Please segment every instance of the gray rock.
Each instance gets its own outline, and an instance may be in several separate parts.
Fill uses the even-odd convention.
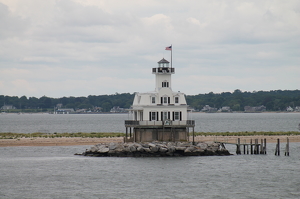
[[[174,144],[176,143],[169,142],[167,144],[168,149],[169,148],[176,145]]]
[[[149,149],[151,147],[155,147],[156,145],[152,143],[147,144],[149,145]]]
[[[171,152],[171,153],[176,151],[176,150],[175,146],[172,146],[168,148],[168,151]]]
[[[178,146],[174,148],[177,150],[180,151],[185,151],[186,147],[180,147]]]
[[[153,153],[158,152],[159,148],[160,147],[153,146],[155,147],[150,147],[151,152],[155,152]]]
[[[159,150],[160,152],[165,153],[169,150],[168,149],[164,147],[161,147]]]
[[[195,150],[195,148],[193,147],[188,147],[183,151],[187,153],[188,152],[194,152]]]
[[[95,146],[91,147],[90,151],[93,152],[97,152],[98,150],[99,149]]]
[[[145,148],[149,148],[149,144],[147,143],[142,143],[141,145]]]
[[[116,147],[116,143],[109,143],[108,149],[109,148],[111,150],[112,150],[116,149],[117,145]]]
[[[135,152],[136,151],[136,147],[133,145],[132,145],[128,148],[130,148],[130,152]]]
[[[207,143],[199,143],[196,145],[202,149],[207,149],[208,145]]]
[[[105,147],[103,147],[99,149],[98,152],[102,153],[106,153],[109,152],[109,148]]]
[[[151,152],[150,148],[143,148],[144,151],[149,153],[150,152]]]
[[[144,150],[145,149],[141,146],[140,146],[136,148],[138,150],[136,151],[143,152]]]

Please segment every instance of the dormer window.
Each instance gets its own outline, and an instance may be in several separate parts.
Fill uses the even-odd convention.
[[[175,99],[175,104],[178,104],[179,102],[179,97],[176,96]]]
[[[151,103],[153,104],[157,103],[155,101],[155,97],[151,97]]]
[[[163,97],[163,104],[167,104],[168,102],[168,97]]]
[[[162,83],[162,87],[169,87],[169,82],[165,81],[163,82]]]
[[[164,96],[165,97],[161,97],[161,104],[166,104],[164,105],[169,104],[170,104],[170,97]]]

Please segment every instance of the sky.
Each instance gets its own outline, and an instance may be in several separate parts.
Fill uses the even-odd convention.
[[[200,0],[54,0],[0,0],[0,95],[36,97],[46,96],[56,98],[74,96],[102,95],[120,93],[148,92],[155,89],[155,77],[152,73],[152,68],[157,67],[157,62],[163,58],[171,62],[171,53],[164,48],[172,44],[172,64],[176,71],[172,78],[172,89],[190,95],[209,93],[232,92],[237,89],[244,91],[297,90],[300,84],[300,0]]]

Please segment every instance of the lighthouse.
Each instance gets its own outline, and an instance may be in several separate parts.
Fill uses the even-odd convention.
[[[195,124],[194,120],[188,120],[188,113],[190,110],[188,105],[187,105],[184,93],[180,92],[174,92],[172,89],[172,75],[175,74],[175,68],[171,67],[169,61],[163,58],[158,63],[157,67],[152,68],[152,72],[155,76],[155,90],[150,92],[140,93],[135,93],[134,100],[129,112],[131,120],[125,120],[126,135],[124,141],[127,142],[141,142],[164,141],[169,141],[173,142],[180,141],[189,141],[189,133],[191,130],[194,134],[194,128]]]

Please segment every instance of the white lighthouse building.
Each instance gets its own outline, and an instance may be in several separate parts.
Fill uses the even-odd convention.
[[[163,59],[158,62],[158,67],[152,69],[152,74],[155,74],[155,90],[151,92],[141,93],[136,93],[134,99],[132,107],[128,110],[133,120],[125,120],[126,133],[125,142],[140,142],[163,141],[189,141],[189,133],[191,128],[194,133],[194,128],[195,124],[194,120],[188,120],[188,113],[189,109],[185,98],[184,93],[172,91],[172,83],[171,78],[172,74],[175,74],[175,68],[169,67],[169,62],[163,58]]]

